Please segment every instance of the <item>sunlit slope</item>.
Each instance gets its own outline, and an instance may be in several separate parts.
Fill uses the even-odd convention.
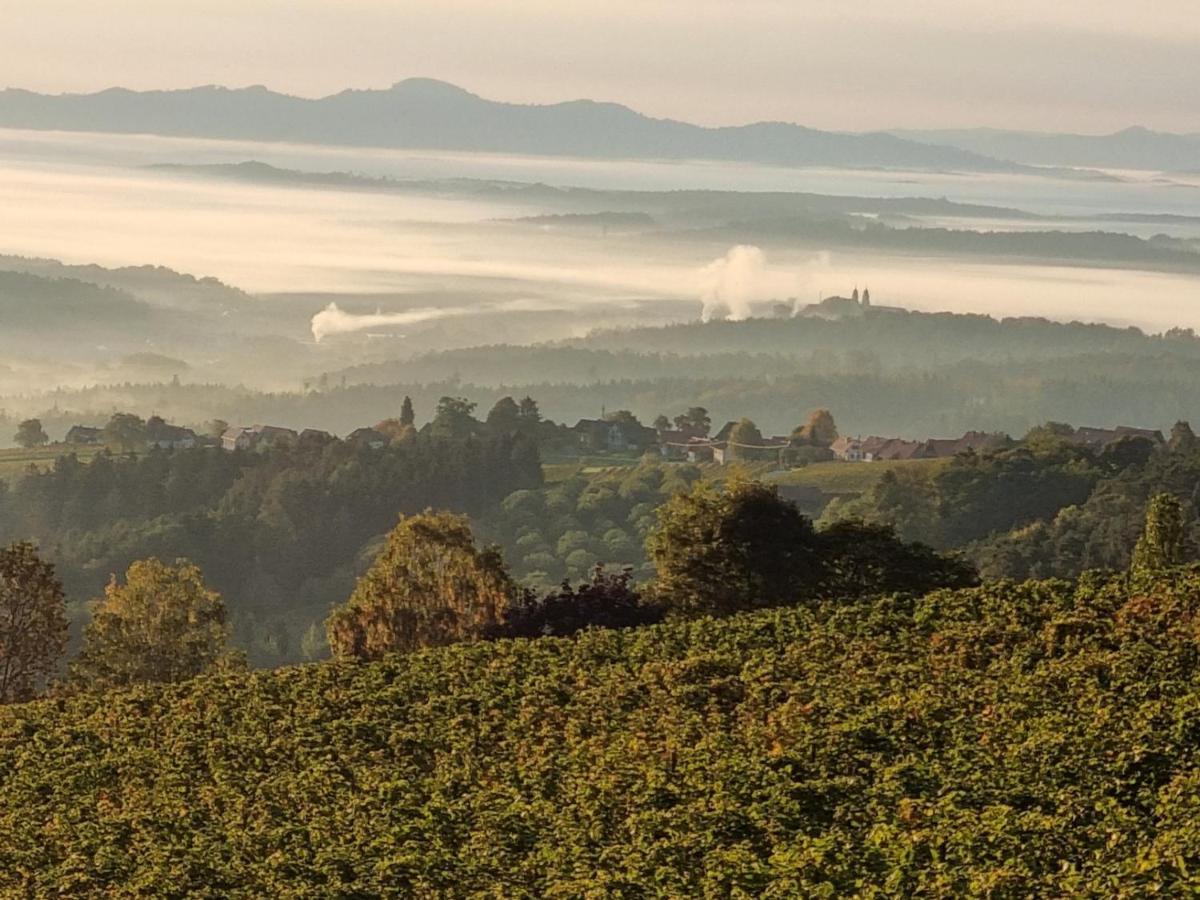
[[[787,610],[556,640],[461,646],[368,665],[325,664],[0,710],[0,890],[11,897],[55,893],[226,896],[850,896],[1063,896],[1183,892],[1200,888],[1200,832],[1194,827],[1200,711],[1195,615],[1200,608],[1200,573],[1130,595],[1122,580],[1077,591],[1064,583],[1010,585],[817,611]]]

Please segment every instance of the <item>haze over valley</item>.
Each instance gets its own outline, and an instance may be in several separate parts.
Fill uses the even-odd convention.
[[[909,309],[1102,322],[1157,332],[1200,325],[1200,212],[1194,204],[1200,178],[1182,171],[1111,169],[1079,163],[1140,161],[1089,156],[1091,144],[1064,136],[1055,157],[1030,161],[1014,142],[993,141],[996,155],[943,153],[962,134],[827,136],[804,129],[770,134],[806,151],[755,150],[754,140],[713,144],[718,134],[585,104],[539,107],[494,103],[441,83],[411,78],[388,92],[358,94],[362,111],[390,101],[400,116],[389,130],[331,132],[315,125],[334,112],[261,91],[107,94],[64,100],[7,92],[0,111],[0,133],[0,228],[3,234],[4,301],[13,309],[5,338],[21,351],[0,375],[11,407],[35,410],[45,389],[160,378],[288,392],[310,390],[321,374],[357,365],[493,343],[532,344],[583,336],[591,330],[779,314],[858,287],[872,287],[877,303]],[[642,160],[601,159],[604,142],[558,146],[547,136],[596,127],[614,114],[645,138],[623,148]],[[1143,139],[1146,160],[1159,162],[1192,146],[1190,137]],[[242,108],[246,119],[207,119],[191,112],[202,99],[213,112]],[[257,140],[271,117],[294,124]],[[669,126],[674,146],[645,137]],[[483,109],[495,126],[473,130]],[[309,111],[280,119],[279,105]]]

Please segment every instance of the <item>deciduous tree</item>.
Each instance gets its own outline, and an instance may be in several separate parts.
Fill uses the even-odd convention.
[[[386,545],[368,572],[362,577],[348,602],[334,611],[326,622],[330,648],[336,656],[376,659],[387,653],[477,639],[499,624],[517,593],[498,550],[476,546],[467,518],[449,513],[429,511],[402,519],[388,537]]]
[[[21,422],[13,439],[19,446],[29,449],[46,445],[50,440],[43,428],[41,421],[35,417]]]
[[[114,575],[100,601],[95,604],[79,656],[71,663],[68,687],[76,689],[110,688],[143,682],[172,682],[194,677],[215,665],[226,655],[228,634],[223,599],[205,585],[199,568],[185,559],[169,564],[154,558],[132,563],[122,584]]]
[[[1184,562],[1186,547],[1186,527],[1182,505],[1174,495],[1167,493],[1159,493],[1151,499],[1147,507],[1144,529],[1135,547],[1130,569],[1136,574],[1150,574]]]
[[[52,565],[42,560],[32,544],[22,542],[0,550],[0,704],[29,700],[56,666],[66,643],[68,630],[62,586],[55,577]]]
[[[775,487],[756,482],[737,481],[721,490],[701,482],[687,493],[676,495],[659,509],[657,526],[648,538],[647,549],[658,571],[653,588],[654,597],[671,611],[690,615],[703,614],[727,615],[741,610],[795,603],[813,595],[820,585],[821,567],[813,525],[793,504],[780,497]]]

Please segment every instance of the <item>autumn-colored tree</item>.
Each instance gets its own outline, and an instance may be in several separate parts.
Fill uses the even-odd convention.
[[[56,666],[66,643],[68,627],[62,586],[54,576],[53,566],[41,559],[31,543],[16,543],[0,551],[0,704],[29,700]]]
[[[747,418],[743,418],[734,425],[729,434],[729,443],[728,448],[730,458],[742,460],[758,459],[762,454],[761,446],[764,440],[760,430],[754,422]]]
[[[35,417],[21,422],[13,440],[20,446],[28,449],[43,446],[49,442],[49,437],[44,430],[41,421]]]
[[[466,517],[443,512],[427,512],[402,519],[389,535],[385,546],[368,572],[360,580],[350,599],[331,614],[326,624],[330,648],[336,656],[376,659],[388,653],[477,639],[500,624],[516,592],[500,554],[493,548],[477,548]]]
[[[144,682],[174,682],[197,676],[226,658],[228,637],[224,604],[219,594],[206,587],[199,568],[185,559],[168,564],[154,558],[135,562],[129,567],[123,584],[114,576],[105,590],[105,596],[94,605],[79,656],[71,663],[68,687],[83,690],[121,686]]]
[[[1151,499],[1147,507],[1144,529],[1134,549],[1131,570],[1137,574],[1150,574],[1169,567],[1181,564],[1184,560],[1186,547],[1186,527],[1182,505],[1176,497],[1168,493],[1159,493]]]
[[[794,430],[792,435],[793,443],[819,447],[829,447],[838,437],[838,431],[832,415],[828,409],[817,409],[810,413],[805,423]]]
[[[408,440],[415,436],[417,432],[414,426],[410,424],[406,424],[399,418],[392,417],[381,421],[374,426],[375,430],[384,435],[394,442],[400,442]]]
[[[653,586],[654,599],[674,613],[725,615],[742,610],[796,603],[812,595],[820,583],[821,566],[813,524],[792,503],[781,498],[775,486],[749,481],[735,481],[722,490],[701,482],[686,493],[676,495],[659,509],[657,526],[648,538],[647,549],[658,571]]]

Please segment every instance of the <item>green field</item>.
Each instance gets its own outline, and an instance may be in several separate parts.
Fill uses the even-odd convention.
[[[90,460],[100,451],[100,447],[71,447],[61,444],[56,444],[45,447],[32,449],[14,448],[0,450],[0,478],[9,478],[23,474],[32,466],[42,470],[50,469],[58,457],[72,452],[84,461]]]
[[[834,494],[862,493],[868,490],[888,471],[913,470],[931,471],[949,464],[949,459],[919,460],[864,462],[852,462],[836,461],[815,463],[803,468],[767,474],[765,480],[783,486],[805,486],[818,488],[825,493]]]

